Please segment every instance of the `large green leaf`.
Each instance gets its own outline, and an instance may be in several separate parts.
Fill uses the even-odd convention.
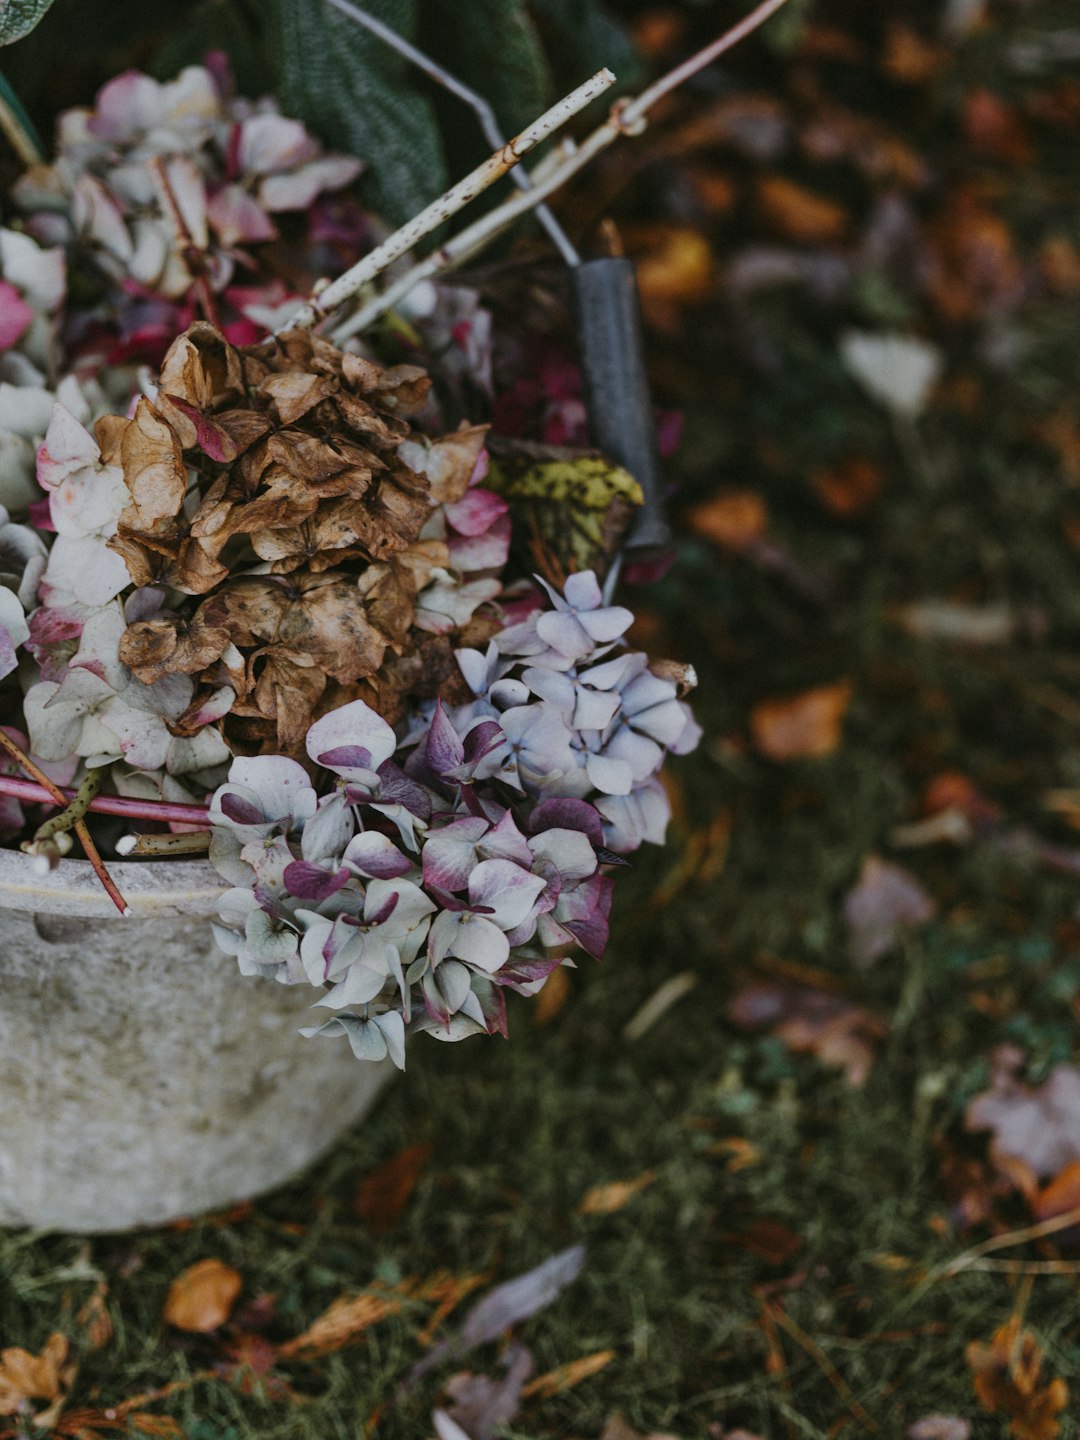
[[[0,45],[10,44],[20,39],[31,31],[43,17],[51,5],[52,0],[0,0]]]
[[[446,185],[446,173],[433,111],[402,57],[321,0],[270,0],[267,39],[271,62],[277,71],[278,93],[283,109],[304,119],[330,146],[355,154],[369,164],[373,200],[390,220],[403,220],[434,198]],[[366,9],[407,36],[413,33],[416,21],[416,0],[366,0]]]
[[[549,42],[549,50],[560,71],[572,82],[580,81],[605,64],[616,73],[619,90],[633,89],[644,80],[644,68],[641,57],[626,32],[597,0],[529,0],[529,6]]]
[[[551,97],[548,68],[537,32],[523,0],[423,0],[421,42],[439,63],[489,100],[507,136],[524,128],[544,110]]]

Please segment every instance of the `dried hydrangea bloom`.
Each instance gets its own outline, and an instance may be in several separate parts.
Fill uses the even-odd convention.
[[[132,583],[192,597],[128,625],[119,655],[138,680],[149,685],[175,674],[191,675],[202,692],[229,686],[236,698],[220,726],[235,751],[301,754],[308,725],[320,711],[360,697],[396,719],[406,694],[433,695],[454,675],[452,644],[459,631],[501,588],[491,573],[470,583],[453,561],[445,511],[465,509],[477,543],[504,518],[498,500],[469,486],[485,434],[478,426],[434,442],[417,435],[408,418],[424,405],[430,381],[416,366],[381,367],[301,331],[238,350],[208,324],[195,324],[172,345],[155,396],[140,399],[131,418],[105,417],[96,429],[105,470],[123,476],[126,496],[106,552],[122,559]],[[502,559],[498,539],[478,551],[481,559]]]

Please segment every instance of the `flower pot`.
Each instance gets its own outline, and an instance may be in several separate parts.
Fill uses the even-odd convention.
[[[303,1039],[296,1030],[312,1020],[309,990],[240,976],[235,961],[218,952],[208,923],[223,882],[207,863],[169,861],[115,864],[109,868],[134,913],[119,917],[86,861],[67,861],[44,879],[34,873],[28,856],[0,851],[0,1223],[76,1231],[117,1231],[191,1215],[266,1192],[303,1169],[369,1110],[393,1071],[389,1063],[361,1065],[343,1043]]]

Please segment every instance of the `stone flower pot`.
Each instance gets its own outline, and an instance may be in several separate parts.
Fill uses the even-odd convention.
[[[234,960],[218,952],[208,924],[223,883],[208,863],[172,861],[113,863],[109,868],[134,913],[120,918],[85,861],[66,860],[45,879],[33,873],[29,856],[0,852],[0,1225],[46,1227],[76,1232],[113,1231],[162,1223],[258,1195],[301,1171],[369,1110],[392,1073],[389,1060],[377,1066],[357,1063],[346,1044],[300,1037],[298,1025],[311,1022],[310,991],[240,976]]]

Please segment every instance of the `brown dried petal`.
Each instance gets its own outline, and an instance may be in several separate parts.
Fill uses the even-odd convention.
[[[426,475],[434,498],[441,503],[455,503],[464,497],[490,427],[486,425],[468,425],[463,423],[458,430],[433,441],[426,441],[422,437],[406,442],[402,458],[416,470]]]
[[[340,383],[335,376],[322,376],[296,371],[269,374],[258,387],[258,394],[269,401],[279,423],[283,425],[291,425],[322,401],[338,391]]]
[[[127,528],[144,527],[156,521],[177,516],[182,508],[188,482],[179,442],[170,427],[145,397],[140,399],[133,418],[122,435],[120,443],[120,462],[123,468],[125,481],[132,497],[134,514],[125,511],[124,523]]]
[[[176,617],[164,617],[136,623],[128,627],[120,641],[119,658],[143,683],[150,684],[170,673],[195,674],[219,659],[230,642],[228,631],[223,628],[206,627],[196,623],[188,624]]]
[[[177,396],[204,413],[242,397],[244,390],[244,377],[239,355],[232,345],[211,325],[198,321],[174,341],[164,359],[160,377],[160,388],[168,394]]]
[[[277,749],[283,754],[294,755],[303,754],[306,733],[311,723],[316,705],[326,686],[326,677],[318,667],[300,665],[280,654],[269,653],[253,692],[261,714],[274,722]]]

